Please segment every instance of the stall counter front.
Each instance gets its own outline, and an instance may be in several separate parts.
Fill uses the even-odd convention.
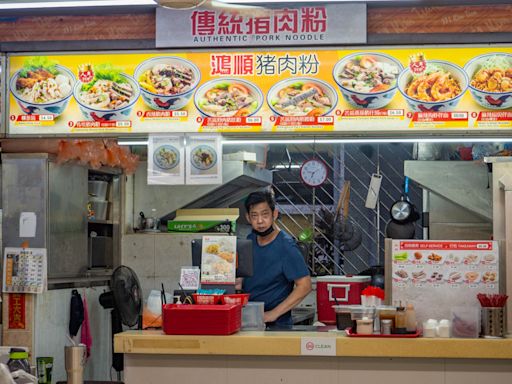
[[[376,379],[380,384],[395,383],[398,376],[402,382],[409,379],[417,384],[423,383],[466,384],[491,382],[495,384],[508,384],[512,382],[512,339],[459,339],[419,338],[415,339],[365,338],[350,338],[336,332],[241,332],[228,336],[190,336],[166,335],[159,331],[129,331],[115,335],[115,351],[125,354],[125,384],[156,383],[171,376],[177,382],[184,380],[188,383],[234,383],[243,380],[244,384],[257,383],[307,383],[323,381],[329,383],[366,383]],[[335,356],[302,356],[307,351],[300,345],[306,340],[335,340]]]

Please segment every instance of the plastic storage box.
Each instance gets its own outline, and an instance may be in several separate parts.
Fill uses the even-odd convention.
[[[480,330],[480,308],[476,307],[454,307],[451,309],[452,321],[452,336],[456,338],[478,338]]]
[[[317,301],[318,321],[327,324],[336,324],[336,315],[332,305],[354,305],[361,304],[361,293],[364,288],[370,284],[371,276],[322,276],[317,278]]]
[[[242,312],[242,330],[255,331],[265,331],[264,314],[264,302],[248,302],[246,306],[243,307]]]
[[[241,316],[242,306],[238,305],[197,305],[175,304],[167,304],[163,306],[162,314],[163,316],[163,331],[167,334],[190,335],[227,335],[235,333],[239,331],[241,327]]]

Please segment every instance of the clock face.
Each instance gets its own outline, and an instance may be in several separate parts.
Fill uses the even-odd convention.
[[[305,161],[300,169],[300,176],[303,182],[309,186],[316,187],[322,185],[327,179],[328,174],[327,167],[323,161],[316,159],[313,159]]]

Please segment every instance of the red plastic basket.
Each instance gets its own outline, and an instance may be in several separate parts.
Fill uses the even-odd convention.
[[[236,304],[244,306],[248,303],[250,294],[225,294],[221,296],[221,303],[224,304]]]
[[[195,304],[204,305],[209,305],[218,304],[221,299],[222,295],[214,294],[199,294],[195,293],[193,294],[192,294],[194,301]]]
[[[167,334],[194,335],[227,335],[235,333],[239,331],[241,327],[241,321],[242,305],[197,305],[175,304],[165,304],[162,309],[163,321],[163,331]]]

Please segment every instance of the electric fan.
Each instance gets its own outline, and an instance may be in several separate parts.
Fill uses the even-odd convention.
[[[100,304],[106,309],[111,309],[112,341],[112,366],[117,372],[119,377],[124,368],[123,354],[118,353],[114,353],[114,335],[123,331],[122,326],[123,324],[129,327],[133,327],[137,324],[140,331],[142,328],[142,312],[143,304],[141,287],[137,276],[133,270],[126,266],[120,266],[113,271],[110,285],[111,291],[102,293],[99,298]]]

